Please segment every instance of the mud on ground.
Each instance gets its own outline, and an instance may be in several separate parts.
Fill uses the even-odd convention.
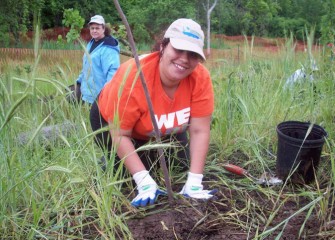
[[[128,226],[133,235],[134,239],[230,239],[258,239],[256,236],[264,231],[275,227],[282,223],[279,227],[270,234],[259,239],[274,239],[281,234],[280,239],[331,239],[335,237],[335,225],[334,221],[335,217],[335,213],[334,208],[331,208],[331,219],[323,220],[318,218],[316,208],[310,213],[306,210],[297,214],[295,213],[312,201],[306,197],[297,197],[291,198],[283,192],[278,202],[274,202],[273,199],[269,200],[265,194],[256,189],[246,190],[244,195],[239,191],[222,187],[217,194],[215,199],[207,201],[198,201],[182,198],[178,198],[173,206],[170,208],[167,198],[161,200],[161,204],[153,208],[145,210],[127,221]],[[269,220],[273,213],[273,221]],[[312,214],[306,219],[306,214]],[[303,225],[304,227],[301,233],[299,233]],[[145,212],[146,216],[141,217]],[[287,219],[287,223],[282,222]]]

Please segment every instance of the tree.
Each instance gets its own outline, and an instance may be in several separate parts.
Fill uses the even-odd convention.
[[[154,1],[140,0],[136,0],[133,5],[129,6],[128,12],[125,13],[129,23],[132,29],[135,40],[141,42],[145,41],[150,42],[159,38],[160,38],[165,29],[175,20],[182,17],[187,18],[191,18],[195,20],[196,16],[195,12],[196,6],[197,1],[193,0],[158,0]]]
[[[280,37],[289,32],[293,32],[295,37],[303,37],[305,27],[309,28],[315,26],[316,37],[327,34],[331,33],[332,25],[333,0],[224,0],[220,1],[214,0],[201,1],[208,5],[205,12],[200,1],[194,0],[120,0],[120,4],[130,24],[136,41],[150,43],[161,35],[173,20],[183,17],[195,19],[201,26],[207,26],[207,47],[210,46],[210,33],[224,33],[228,35],[238,35],[243,32],[249,35],[268,36]],[[62,22],[65,9],[76,8],[87,23],[93,15],[99,14],[103,15],[106,21],[113,26],[118,25],[121,21],[112,1],[66,0],[0,0],[0,44],[4,46],[15,45],[20,45],[20,37],[28,30],[32,30],[36,27],[33,23],[38,19],[42,29],[64,26]],[[211,3],[215,3],[215,8],[211,9]]]
[[[10,41],[11,33],[14,38],[14,46],[18,46],[20,42],[20,32],[27,32],[27,24],[29,20],[29,0],[22,0],[12,1],[2,0],[0,4],[0,27],[1,25],[0,32],[3,37],[0,41],[2,41],[4,45],[9,45]]]
[[[265,36],[268,34],[268,30],[267,30],[272,19],[275,14],[276,16],[278,7],[277,3],[272,1],[273,0],[248,0],[246,5],[246,9],[247,11],[245,15],[242,20],[244,24],[244,29],[246,33],[250,35]]]
[[[335,14],[334,16],[335,8],[335,0],[327,0],[324,5],[326,10],[325,14],[322,16],[321,27],[321,40],[323,44],[331,43],[334,44],[335,42]]]
[[[64,16],[63,23],[66,27],[70,27],[70,31],[66,34],[67,42],[72,42],[79,38],[80,36],[80,32],[83,27],[84,23],[84,18],[81,17],[78,10],[75,10],[71,8],[70,9],[66,9],[64,12]]]
[[[211,6],[210,8],[210,0],[207,0],[207,5],[204,5],[205,10],[207,13],[207,54],[209,57],[210,53],[210,26],[211,28],[210,23],[210,16],[217,3],[217,0],[214,0],[214,2]]]
[[[218,1],[217,5],[213,11],[211,18],[211,32],[215,31],[218,33],[224,33],[227,35],[240,35],[243,29],[243,25],[241,20],[246,12],[245,5],[245,0],[225,0],[223,1]]]

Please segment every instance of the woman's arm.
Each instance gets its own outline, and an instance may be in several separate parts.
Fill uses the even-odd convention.
[[[120,65],[120,59],[119,52],[115,49],[110,47],[106,47],[106,51],[105,49],[103,56],[102,54],[102,61],[101,59],[102,65],[102,71],[105,77],[104,81],[104,85],[105,84],[111,80],[116,72]]]
[[[130,138],[131,134],[131,130],[111,130],[111,133],[113,141],[116,145],[118,155],[121,159],[125,159],[124,163],[125,166],[132,176],[137,186],[136,188],[138,192],[137,196],[131,201],[132,205],[136,207],[143,206],[141,207],[154,204],[158,195],[165,194],[165,193],[158,189],[158,187],[156,183],[150,175],[149,171],[146,170],[141,160],[138,155],[135,151],[135,148]]]
[[[190,137],[190,172],[197,174],[202,174],[203,172],[210,141],[210,131],[211,115],[205,117],[195,118],[191,118],[190,123],[189,131]]]
[[[131,135],[131,130],[124,130],[121,129],[117,130],[111,130],[111,133],[113,144],[114,142],[117,149],[117,153],[120,159],[124,159],[124,164],[127,169],[130,173],[132,176],[136,173],[141,171],[146,170],[140,158],[136,152],[135,153],[135,148],[133,143],[132,142],[130,137]]]
[[[204,167],[208,150],[210,138],[210,128],[211,116],[206,116],[208,117],[192,118],[191,119],[189,131],[190,135],[190,153],[191,157],[190,170],[188,173],[187,180],[183,188],[180,193],[188,197],[199,199],[207,199],[211,198],[215,194],[216,190],[204,190],[202,184]]]

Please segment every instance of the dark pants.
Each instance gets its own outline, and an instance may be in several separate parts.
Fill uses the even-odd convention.
[[[85,103],[82,99],[81,89],[81,84],[77,83],[69,86],[68,87],[67,91],[66,98],[69,103],[78,103],[76,104],[83,103],[81,104]]]
[[[163,143],[167,142],[173,144],[173,147],[165,149],[164,150],[165,159],[169,166],[175,166],[177,171],[186,171],[189,166],[189,143],[186,131],[185,133],[175,134],[161,139]],[[112,159],[110,158],[115,157],[114,163],[114,167],[118,167],[120,160],[118,156],[112,156],[112,139],[107,128],[106,131],[100,132],[95,135],[95,141],[97,144],[106,154],[107,159]],[[151,167],[158,169],[159,163],[159,158],[157,149],[152,150],[145,150],[137,152],[140,158],[148,171]],[[107,120],[103,119],[100,113],[97,102],[93,102],[90,113],[90,121],[93,132],[100,129],[108,126]],[[136,139],[132,139],[134,145],[136,149],[149,143],[154,143],[149,141]]]

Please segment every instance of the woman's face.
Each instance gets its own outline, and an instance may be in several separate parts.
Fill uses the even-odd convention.
[[[163,51],[160,62],[160,74],[163,85],[172,87],[178,85],[180,81],[192,73],[192,72],[198,64],[202,58],[198,54],[190,51],[179,50],[172,47],[171,43],[167,43],[169,44],[163,49]]]
[[[90,23],[89,30],[90,28],[90,33],[91,37],[97,41],[101,39],[105,36],[104,33],[105,29],[103,25],[98,24],[94,23],[92,23],[91,25]]]

